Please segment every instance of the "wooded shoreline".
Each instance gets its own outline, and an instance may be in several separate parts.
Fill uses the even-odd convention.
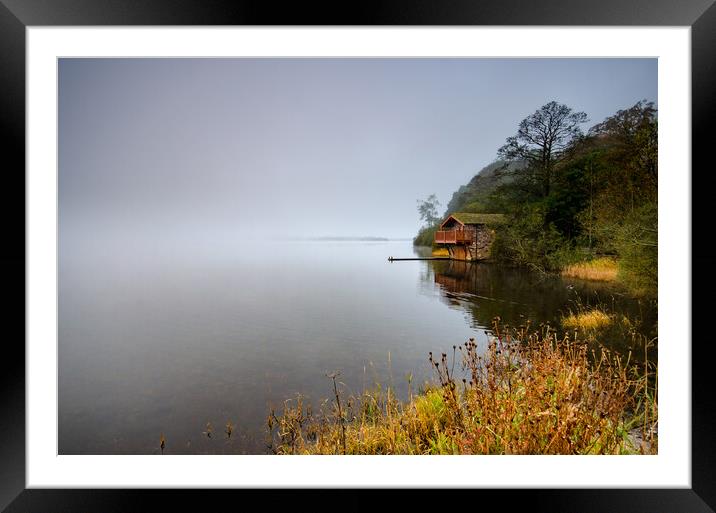
[[[546,104],[522,121],[516,133],[497,152],[497,160],[483,169],[454,193],[442,217],[437,216],[439,203],[433,194],[419,204],[419,213],[425,224],[413,241],[416,246],[435,246],[435,235],[444,219],[456,212],[505,215],[506,222],[495,227],[496,236],[490,253],[491,259],[501,263],[528,267],[540,271],[620,283],[636,296],[656,296],[657,286],[658,239],[657,205],[658,191],[658,121],[656,108],[652,102],[640,101],[593,126],[585,134],[580,127],[586,120],[586,114],[556,102]]]

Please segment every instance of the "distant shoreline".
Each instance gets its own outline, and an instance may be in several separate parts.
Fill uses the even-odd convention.
[[[283,239],[290,241],[320,241],[343,242],[357,241],[360,242],[380,242],[403,241],[411,241],[413,238],[397,238],[375,237],[370,236],[364,237],[356,237],[327,236],[323,237],[313,237],[295,238]]]

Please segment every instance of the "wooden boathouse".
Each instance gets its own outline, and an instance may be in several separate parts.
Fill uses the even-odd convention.
[[[447,248],[450,258],[456,260],[473,261],[488,260],[490,256],[490,251],[495,235],[494,227],[505,222],[504,215],[500,214],[452,213],[443,221],[435,235],[435,244]]]

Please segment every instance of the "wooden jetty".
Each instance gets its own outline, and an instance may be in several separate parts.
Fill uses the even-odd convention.
[[[421,257],[399,258],[395,258],[391,256],[388,259],[389,262],[398,261],[404,261],[427,260],[450,260],[451,258],[447,256],[438,257]]]

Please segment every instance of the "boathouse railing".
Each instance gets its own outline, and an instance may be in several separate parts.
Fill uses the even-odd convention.
[[[440,230],[435,232],[435,243],[453,244],[470,243],[475,241],[476,232],[473,230]]]

